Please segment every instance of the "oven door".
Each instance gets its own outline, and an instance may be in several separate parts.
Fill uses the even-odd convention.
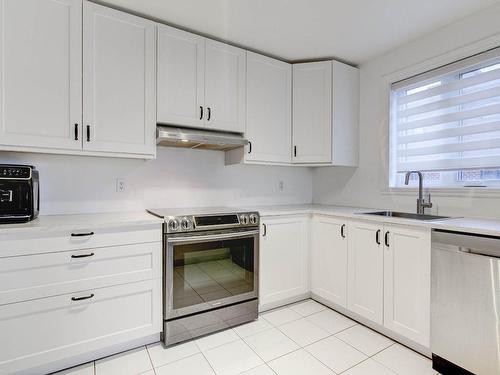
[[[165,235],[166,253],[164,269],[164,319],[170,319],[208,310],[258,297],[258,265],[259,231],[255,229],[245,229]]]

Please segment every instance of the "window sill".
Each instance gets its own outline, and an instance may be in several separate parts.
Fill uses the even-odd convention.
[[[468,187],[446,188],[424,187],[424,192],[429,193],[433,196],[442,197],[463,197],[486,198],[500,198],[500,187],[472,188]],[[418,193],[418,188],[404,188],[400,187],[392,188],[387,187],[380,192],[384,195],[416,196]]]

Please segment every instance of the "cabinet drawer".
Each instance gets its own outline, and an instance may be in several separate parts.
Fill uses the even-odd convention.
[[[35,232],[27,234],[12,233],[0,235],[0,258],[4,257],[35,254],[83,249],[151,242],[158,242],[162,240],[162,230],[161,223],[157,225],[133,226],[129,226],[110,228],[103,228],[81,227],[76,229],[61,231],[54,231],[48,230],[41,232]]]
[[[153,280],[79,292],[25,302],[0,306],[0,348],[0,374],[8,374],[29,369],[42,364],[100,349],[161,332],[161,280]],[[76,301],[71,299],[91,296],[92,298]]]
[[[161,242],[156,242],[100,248],[4,258],[0,259],[0,305],[88,289],[152,279],[161,277]]]

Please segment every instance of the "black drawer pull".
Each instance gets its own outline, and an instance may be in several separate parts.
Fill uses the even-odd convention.
[[[74,126],[74,137],[75,141],[78,141],[78,132],[79,134],[78,127],[78,123],[75,123]]]
[[[211,117],[211,108],[209,107],[207,107],[208,113],[207,121],[210,121]]]
[[[342,224],[341,229],[341,236],[342,238],[346,238],[345,233],[345,229],[346,225],[344,224]]]
[[[385,246],[387,247],[391,246],[389,244],[389,233],[391,232],[387,231],[385,234]]]
[[[81,258],[85,258],[94,256],[94,253],[93,252],[89,254],[72,255],[71,254],[71,258],[75,258],[76,259]]]
[[[381,244],[380,240],[380,236],[381,230],[377,230],[376,235],[376,242],[379,246]]]
[[[90,299],[94,297],[94,294],[93,293],[88,296],[80,297],[72,297],[71,300],[74,301],[78,301]]]
[[[80,233],[71,233],[71,237],[82,237],[95,235],[94,234],[93,230],[92,232]]]

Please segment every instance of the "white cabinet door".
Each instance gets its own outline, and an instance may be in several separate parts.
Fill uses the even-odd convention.
[[[260,267],[259,271],[260,277],[260,285],[259,302],[262,310],[275,307],[283,303],[287,303],[304,297],[308,290],[308,216],[282,217],[264,218],[262,225],[260,245]]]
[[[0,0],[0,68],[2,72],[0,79],[0,145],[16,148],[28,147],[32,148],[81,149],[81,123],[82,119],[81,90],[82,48],[81,37],[82,12],[80,0]]]
[[[348,228],[349,237],[348,252],[348,281],[347,304],[348,309],[378,324],[383,324],[383,233],[383,229],[382,225],[361,221],[354,221],[349,221]]]
[[[24,373],[36,373],[28,369],[66,358],[101,350],[159,333],[161,329],[161,278],[109,287],[89,290],[82,290],[72,293],[0,306],[0,348],[0,374]]]
[[[158,94],[157,109],[159,123],[196,127],[205,127],[204,96],[205,38],[164,25],[158,25],[158,47],[157,90]]]
[[[388,225],[384,227],[388,236],[384,254],[384,326],[424,346],[429,348],[430,322],[430,292],[431,242],[429,229],[423,228],[415,228],[393,225]]]
[[[84,138],[84,149],[92,151],[151,155],[155,155],[156,145],[155,137],[156,121],[155,58],[155,23],[151,21],[89,2],[84,2],[83,46],[84,56],[84,98],[83,105],[85,133]]]
[[[205,116],[206,122],[206,127],[210,129],[243,133],[245,129],[246,55],[246,51],[223,43],[207,39],[205,46],[205,108],[207,112]]]
[[[311,256],[311,289],[313,293],[331,302],[343,307],[347,306],[347,259],[348,255],[347,226],[347,220],[343,220],[338,218],[319,216],[315,216],[312,221]]]
[[[245,160],[275,163],[291,163],[291,91],[292,69],[290,64],[251,52],[247,52],[247,106],[246,137],[252,143]]]
[[[332,157],[332,61],[297,64],[293,64],[293,136],[294,153],[293,163],[331,163]]]

